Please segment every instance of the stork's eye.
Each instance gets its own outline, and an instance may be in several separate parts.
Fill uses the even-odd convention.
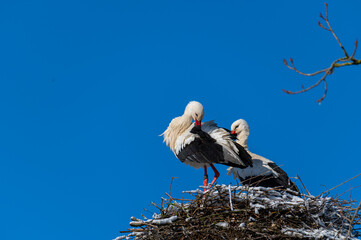
[[[196,113],[197,118],[198,116],[198,114]]]

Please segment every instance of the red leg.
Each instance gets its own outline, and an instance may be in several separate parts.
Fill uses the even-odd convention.
[[[214,178],[210,184],[211,185],[213,185],[220,175],[220,174],[214,166],[215,165],[211,164],[210,165],[213,170],[215,174]]]
[[[208,181],[207,168],[208,167],[204,166],[204,178],[203,185],[206,187],[208,187]],[[208,189],[204,188],[204,192],[205,191]]]

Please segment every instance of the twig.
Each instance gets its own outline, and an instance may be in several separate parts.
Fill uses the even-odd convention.
[[[359,210],[361,206],[361,200],[351,220],[348,232],[346,238],[347,240],[350,235],[352,230],[352,229],[354,225],[353,223],[355,218],[356,217]]]
[[[357,50],[358,43],[357,39],[355,42],[355,46],[352,55],[350,56],[343,45],[331,26],[328,16],[328,6],[325,2],[325,8],[326,14],[325,18],[321,13],[320,18],[326,22],[327,26],[326,28],[319,20],[318,25],[323,29],[332,33],[333,36],[336,40],[343,51],[344,57],[339,58],[333,61],[330,67],[317,71],[313,73],[305,73],[297,69],[295,66],[292,58],[289,59],[290,64],[288,64],[287,60],[283,60],[284,64],[290,69],[302,75],[307,76],[315,76],[321,74],[323,74],[319,80],[311,86],[304,88],[303,85],[301,87],[302,89],[298,91],[291,91],[283,89],[281,90],[288,94],[297,94],[306,92],[318,86],[323,82],[324,84],[324,95],[316,101],[320,104],[325,98],[327,94],[328,89],[327,82],[327,76],[332,74],[336,68],[361,64],[361,59],[355,59],[355,55]]]
[[[171,195],[165,192],[165,193],[170,199],[172,201],[177,205],[179,205],[173,198]]]
[[[359,186],[352,187],[344,192],[340,194],[335,197],[337,199],[346,193],[353,190],[353,189],[361,187],[361,185],[357,185]]]
[[[150,203],[157,208],[162,212],[163,212],[163,209],[158,206],[153,202]]]
[[[308,191],[306,187],[303,183],[301,179],[297,173],[296,177],[297,175],[297,178],[301,183],[303,187],[306,191],[309,196],[311,195],[309,191]]]
[[[333,190],[346,183],[360,176],[361,174],[361,173],[351,178],[336,186],[326,191],[325,191],[317,196],[316,199],[320,197],[322,195]]]
[[[179,178],[177,177],[172,177],[169,190],[169,194],[172,195],[171,192],[172,183],[174,178]]]
[[[182,201],[192,201],[195,199],[187,199],[181,198],[183,199],[176,198],[172,198],[173,200]]]
[[[124,233],[137,232],[144,232],[149,230],[143,229],[128,229],[130,230],[123,231],[119,231],[120,233]]]
[[[231,185],[228,186],[229,194],[229,198],[231,211],[233,211],[232,199],[231,192]]]

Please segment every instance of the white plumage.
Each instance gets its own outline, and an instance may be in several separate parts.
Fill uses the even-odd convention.
[[[230,134],[225,130],[219,127],[212,121],[201,124],[204,114],[203,106],[198,102],[192,101],[187,106],[183,115],[173,119],[163,134],[164,140],[179,160],[193,167],[197,168],[204,167],[205,171],[205,176],[207,176],[207,167],[211,166],[214,171],[216,176],[212,183],[213,184],[215,180],[219,175],[218,171],[214,168],[213,164],[216,163],[243,168],[252,165],[251,158],[245,150],[239,145],[231,140]],[[195,124],[191,122],[193,118],[195,120]]]
[[[253,153],[248,150],[247,142],[250,132],[248,123],[244,119],[239,119],[232,124],[231,129],[231,133],[237,135],[237,139],[236,141],[246,149],[252,158],[253,163],[253,167],[241,168],[230,167],[227,174],[233,174],[234,178],[238,178],[243,184],[248,185],[268,187],[273,187],[290,188],[295,191],[298,191],[297,187],[291,181],[285,172],[278,166],[274,162],[259,155]]]

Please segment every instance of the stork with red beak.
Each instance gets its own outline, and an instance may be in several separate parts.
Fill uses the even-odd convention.
[[[179,160],[195,168],[204,167],[204,180],[203,185],[208,188],[208,179],[207,168],[210,166],[213,170],[215,175],[210,185],[213,185],[220,175],[216,168],[214,166],[215,163],[231,166],[242,169],[252,165],[252,161],[250,156],[244,148],[235,142],[231,140],[231,136],[225,129],[217,127],[217,126],[213,121],[207,122],[202,125],[202,121],[204,116],[204,109],[202,104],[192,100],[186,107],[183,115],[175,118],[171,121],[168,127],[163,134],[164,140]],[[192,123],[192,118],[196,122]]]
[[[242,168],[238,168],[230,167],[227,174],[233,174],[234,178],[238,178],[244,186],[245,185],[253,186],[272,187],[282,189],[290,189],[294,191],[299,192],[297,187],[289,178],[286,172],[283,170],[272,161],[261,156],[248,151],[247,141],[250,133],[250,129],[248,124],[244,119],[239,119],[232,124],[231,129],[231,134],[235,135],[237,139],[236,142],[244,147],[252,158],[253,163],[253,167]]]

